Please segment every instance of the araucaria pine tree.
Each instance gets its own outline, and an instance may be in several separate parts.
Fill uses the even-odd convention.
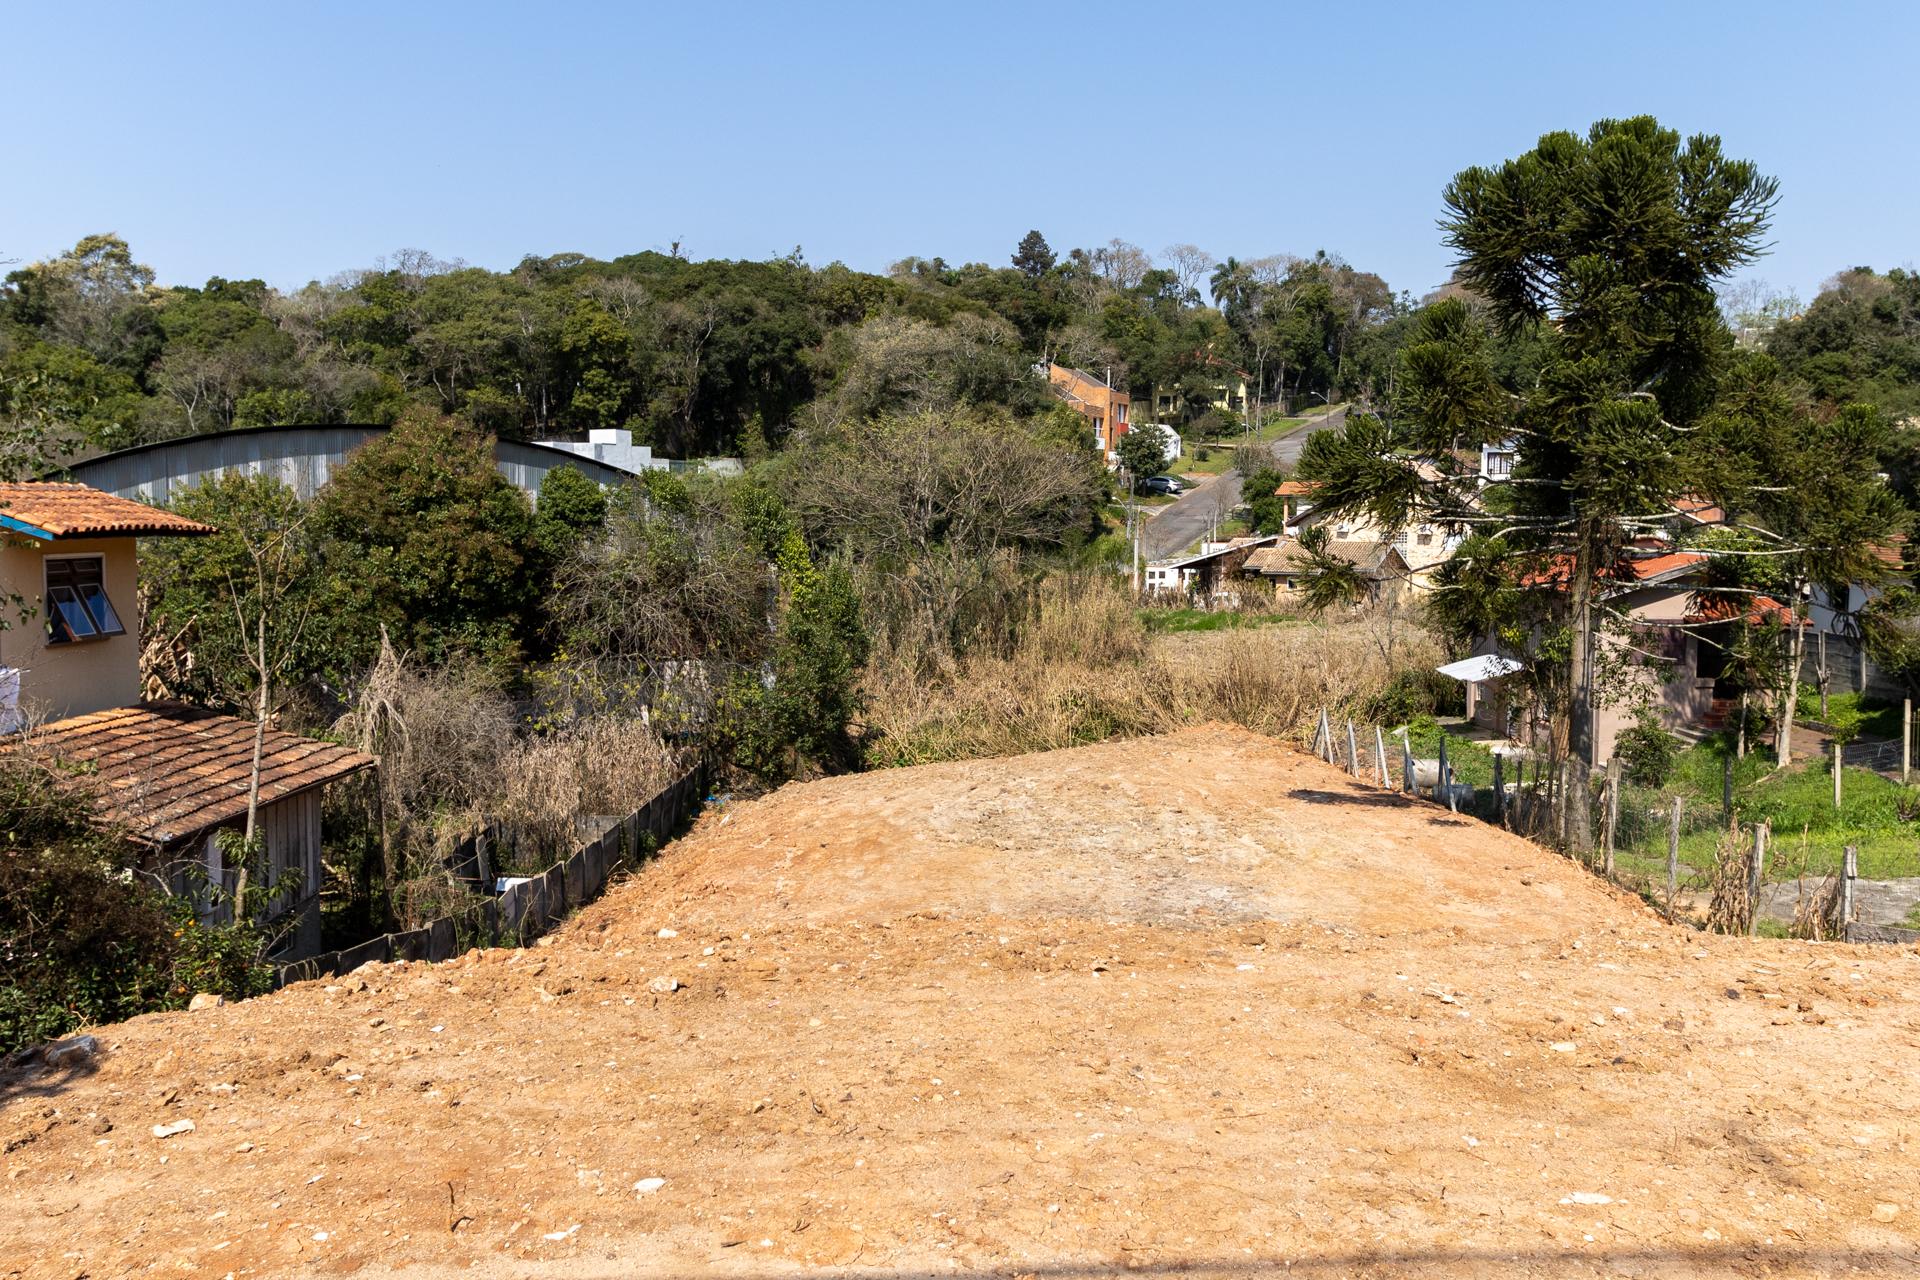
[[[1649,117],[1599,122],[1585,134],[1550,133],[1532,150],[1495,168],[1469,168],[1445,190],[1444,238],[1459,254],[1456,279],[1483,302],[1486,316],[1508,337],[1530,334],[1538,346],[1538,376],[1525,386],[1500,387],[1469,309],[1456,301],[1431,308],[1403,359],[1402,393],[1391,425],[1357,419],[1342,434],[1312,437],[1300,473],[1318,482],[1321,505],[1354,509],[1396,529],[1413,517],[1493,532],[1561,586],[1555,609],[1565,629],[1565,742],[1571,795],[1584,795],[1594,750],[1598,619],[1595,588],[1630,540],[1670,513],[1672,502],[1697,484],[1693,427],[1709,410],[1732,345],[1717,312],[1714,285],[1759,256],[1778,185],[1747,161],[1726,158],[1715,136],[1682,137]],[[1467,452],[1503,439],[1515,442],[1518,462],[1501,492],[1472,503],[1480,488]],[[1568,805],[1567,838],[1579,850],[1592,844],[1586,805]]]

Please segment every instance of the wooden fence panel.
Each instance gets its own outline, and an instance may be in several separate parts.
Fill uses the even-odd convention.
[[[390,962],[398,959],[444,961],[455,957],[461,945],[518,945],[533,940],[570,912],[599,896],[622,861],[637,866],[642,835],[653,837],[656,846],[670,835],[704,795],[704,766],[696,766],[565,860],[456,915],[437,919],[415,930],[383,936],[345,950],[311,957],[276,969],[278,985],[349,973],[368,962]],[[490,823],[458,846],[448,862],[456,876],[489,891],[498,855],[499,827]]]
[[[584,881],[586,898],[590,900],[598,897],[608,880],[608,849],[610,844],[615,844],[619,833],[617,828],[588,845],[584,851],[585,869]]]

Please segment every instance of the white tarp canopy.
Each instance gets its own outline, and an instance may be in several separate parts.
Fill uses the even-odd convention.
[[[1516,660],[1498,655],[1482,655],[1450,663],[1436,668],[1438,673],[1466,683],[1477,683],[1510,675],[1522,669],[1524,664]]]

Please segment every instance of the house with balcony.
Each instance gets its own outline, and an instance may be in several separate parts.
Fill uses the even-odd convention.
[[[1331,543],[1356,550],[1370,545],[1390,549],[1412,587],[1424,589],[1433,586],[1434,572],[1450,557],[1464,539],[1459,531],[1431,521],[1417,520],[1397,530],[1384,530],[1361,513],[1352,511],[1331,512],[1314,507],[1314,482],[1291,480],[1283,482],[1274,492],[1282,499],[1286,536],[1296,539],[1304,528],[1326,524]],[[1360,555],[1360,559],[1385,563],[1385,556]]]
[[[99,818],[135,843],[141,866],[180,894],[198,899],[206,918],[220,918],[226,910],[214,886],[232,893],[237,872],[226,865],[217,836],[244,827],[253,783],[256,723],[172,701],[142,701],[138,625],[138,545],[141,538],[207,536],[216,530],[168,511],[82,485],[34,482],[0,485],[0,751],[28,749],[54,757],[88,790]],[[373,758],[349,748],[268,727],[261,742],[256,832],[264,837],[267,884],[287,890],[274,908],[283,939],[278,958],[291,960],[320,951],[321,797],[325,786],[377,764]]]
[[[1114,459],[1119,439],[1130,429],[1131,396],[1112,387],[1110,378],[1101,378],[1081,370],[1049,361],[1044,367],[1052,392],[1087,419],[1103,458]]]

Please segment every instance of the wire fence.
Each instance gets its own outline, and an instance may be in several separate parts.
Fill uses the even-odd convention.
[[[1365,783],[1425,798],[1573,856],[1594,873],[1638,895],[1674,920],[1692,920],[1716,931],[1751,934],[1783,931],[1794,936],[1861,942],[1920,943],[1920,927],[1860,919],[1884,892],[1885,882],[1861,879],[1857,845],[1812,838],[1806,831],[1776,835],[1768,823],[1743,821],[1730,779],[1719,804],[1707,804],[1662,790],[1634,786],[1601,769],[1581,787],[1566,764],[1534,753],[1493,753],[1488,782],[1464,781],[1455,758],[1460,744],[1442,732],[1434,755],[1418,756],[1408,732],[1336,721],[1323,709],[1312,732],[1312,751]],[[1591,852],[1576,855],[1569,825],[1573,804],[1584,804]],[[1889,894],[1897,907],[1905,898]]]

